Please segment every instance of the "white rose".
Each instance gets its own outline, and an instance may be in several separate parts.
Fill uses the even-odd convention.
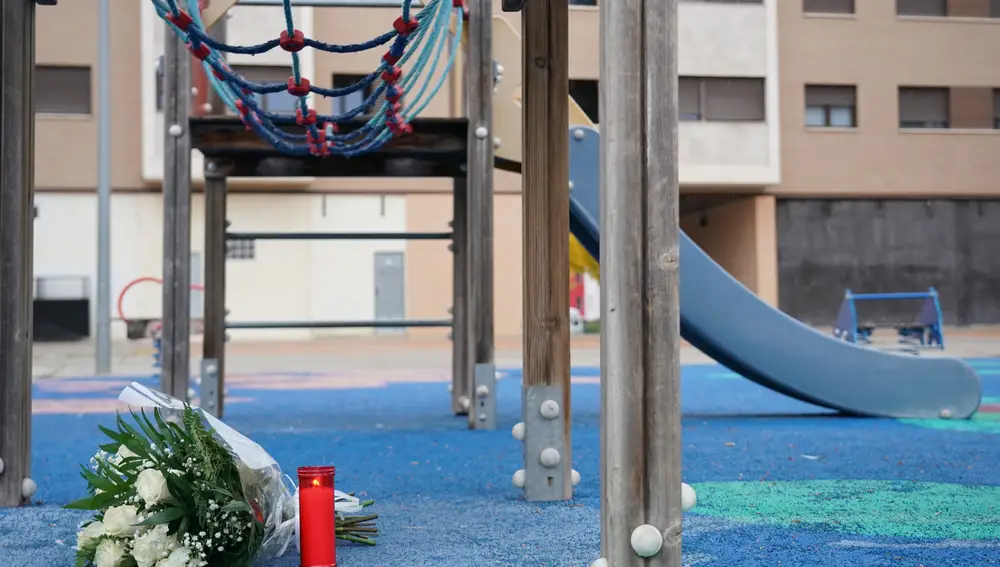
[[[146,469],[139,473],[136,482],[136,492],[149,507],[159,503],[172,501],[172,497],[167,486],[165,476],[159,470],[153,469]]]
[[[124,459],[138,456],[124,445],[120,445],[115,455],[111,456],[108,460],[113,464],[117,466],[121,464]]]
[[[96,567],[118,567],[125,554],[125,549],[123,544],[115,540],[109,539],[105,539],[97,547],[94,559],[94,563]]]
[[[171,552],[169,556],[158,561],[155,567],[187,567],[191,557],[190,550],[186,547],[180,547]]]
[[[172,538],[168,533],[168,525],[162,524],[154,527],[136,538],[133,543],[131,554],[139,567],[152,567],[158,561],[167,556],[172,548],[171,543]]]
[[[106,535],[126,537],[134,535],[138,528],[135,524],[139,522],[137,515],[137,510],[135,506],[127,505],[123,505],[109,508],[105,513],[103,521]]]
[[[105,534],[105,528],[103,522],[98,520],[90,523],[85,526],[77,533],[77,544],[79,548],[82,548],[93,543]]]

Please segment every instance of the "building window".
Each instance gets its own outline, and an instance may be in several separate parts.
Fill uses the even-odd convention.
[[[91,114],[91,69],[86,67],[35,66],[35,83],[34,96],[36,113],[47,114],[80,114],[87,115]]]
[[[805,90],[805,121],[807,127],[821,127],[852,128],[857,126],[856,109],[856,86],[806,85]]]
[[[597,80],[569,80],[569,94],[572,97],[594,124],[599,124],[599,84]]]
[[[344,96],[332,98],[332,112],[337,115],[344,114],[353,110],[362,105],[367,98],[371,96],[378,84],[378,81],[376,81],[362,89],[356,91]],[[369,75],[348,74],[334,74],[332,78],[332,84],[333,88],[344,88],[351,87],[364,79]],[[374,113],[380,106],[384,100],[384,97],[379,97],[374,106],[362,115],[369,115]]]
[[[679,81],[679,119],[683,121],[764,121],[766,116],[764,79],[751,78],[681,77]]]
[[[855,13],[854,0],[803,0],[803,11],[807,13],[851,14]]]
[[[1000,18],[1000,0],[990,0],[990,18]]]
[[[226,260],[254,260],[256,256],[256,241],[251,239],[238,239],[236,240],[228,240],[226,243]]]
[[[899,122],[901,128],[921,128],[944,129],[949,128],[949,88],[911,87],[899,87]]]
[[[947,16],[947,0],[896,0],[897,15],[910,16],[922,16],[943,17]]]
[[[293,72],[288,66],[235,65],[231,67],[233,72],[240,75],[244,80],[260,84],[286,83]],[[284,90],[274,93],[262,94],[254,93],[255,102],[265,112],[281,114],[294,114],[298,106],[298,99]]]
[[[590,6],[597,6],[597,0],[568,0],[569,5]]]
[[[994,129],[1000,129],[1000,89],[993,89],[993,117]]]

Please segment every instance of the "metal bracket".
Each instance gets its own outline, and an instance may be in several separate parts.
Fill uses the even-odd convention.
[[[472,429],[496,430],[496,374],[494,365],[490,363],[479,363],[474,366],[474,391],[475,409],[470,414],[470,424]]]
[[[218,417],[219,413],[219,402],[223,394],[220,388],[220,382],[218,372],[219,367],[217,359],[202,359],[200,367],[201,371],[200,402],[200,407],[214,417]]]
[[[571,465],[565,458],[564,418],[561,414],[564,409],[559,405],[563,398],[561,388],[557,386],[524,386],[522,396],[522,411],[525,427],[523,450],[525,477],[525,498],[529,501],[558,501],[565,500],[565,469]],[[543,462],[543,453],[550,458],[546,466]],[[558,459],[553,466],[551,460],[553,455]],[[543,415],[543,405],[546,410]],[[553,416],[553,402],[555,411]]]

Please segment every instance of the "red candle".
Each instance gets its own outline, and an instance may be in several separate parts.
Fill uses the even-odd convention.
[[[335,507],[334,482],[335,468],[331,466],[298,467],[299,491],[300,538],[301,567],[336,567],[335,526]]]

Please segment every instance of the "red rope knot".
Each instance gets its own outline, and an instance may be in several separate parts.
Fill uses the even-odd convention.
[[[298,97],[303,97],[309,95],[311,87],[310,81],[303,76],[298,84],[297,84],[294,77],[289,77],[287,84],[287,91],[292,95]]]
[[[169,14],[166,19],[185,33],[193,22],[193,18],[186,12],[182,10],[177,14]]]
[[[193,42],[189,42],[187,46],[192,55],[203,62],[211,53],[210,49],[205,43],[199,42],[196,46]]]
[[[308,126],[315,125],[317,121],[317,113],[315,109],[310,109],[305,113],[303,113],[302,109],[298,108],[296,111],[296,124],[303,126]]]
[[[402,16],[399,16],[394,22],[393,27],[397,32],[400,35],[404,37],[408,36],[416,30],[419,26],[419,21],[413,18],[408,21],[404,20]]]
[[[394,84],[399,80],[402,75],[402,69],[397,66],[393,65],[384,71],[381,76],[382,80],[387,83]]]
[[[313,134],[313,128],[306,131],[306,137],[309,147],[310,153],[315,156],[324,156],[329,154],[329,148],[327,142],[325,130],[317,130]]]
[[[388,51],[383,55],[382,60],[388,64],[388,65],[393,66],[399,61],[400,57],[392,54],[391,51]]]
[[[407,134],[412,133],[412,128],[410,124],[400,118],[399,115],[393,115],[387,122],[388,129],[397,137]]]
[[[291,35],[288,34],[287,30],[282,31],[279,37],[279,44],[282,49],[293,54],[300,51],[305,48],[305,38],[302,31],[295,29]]]

